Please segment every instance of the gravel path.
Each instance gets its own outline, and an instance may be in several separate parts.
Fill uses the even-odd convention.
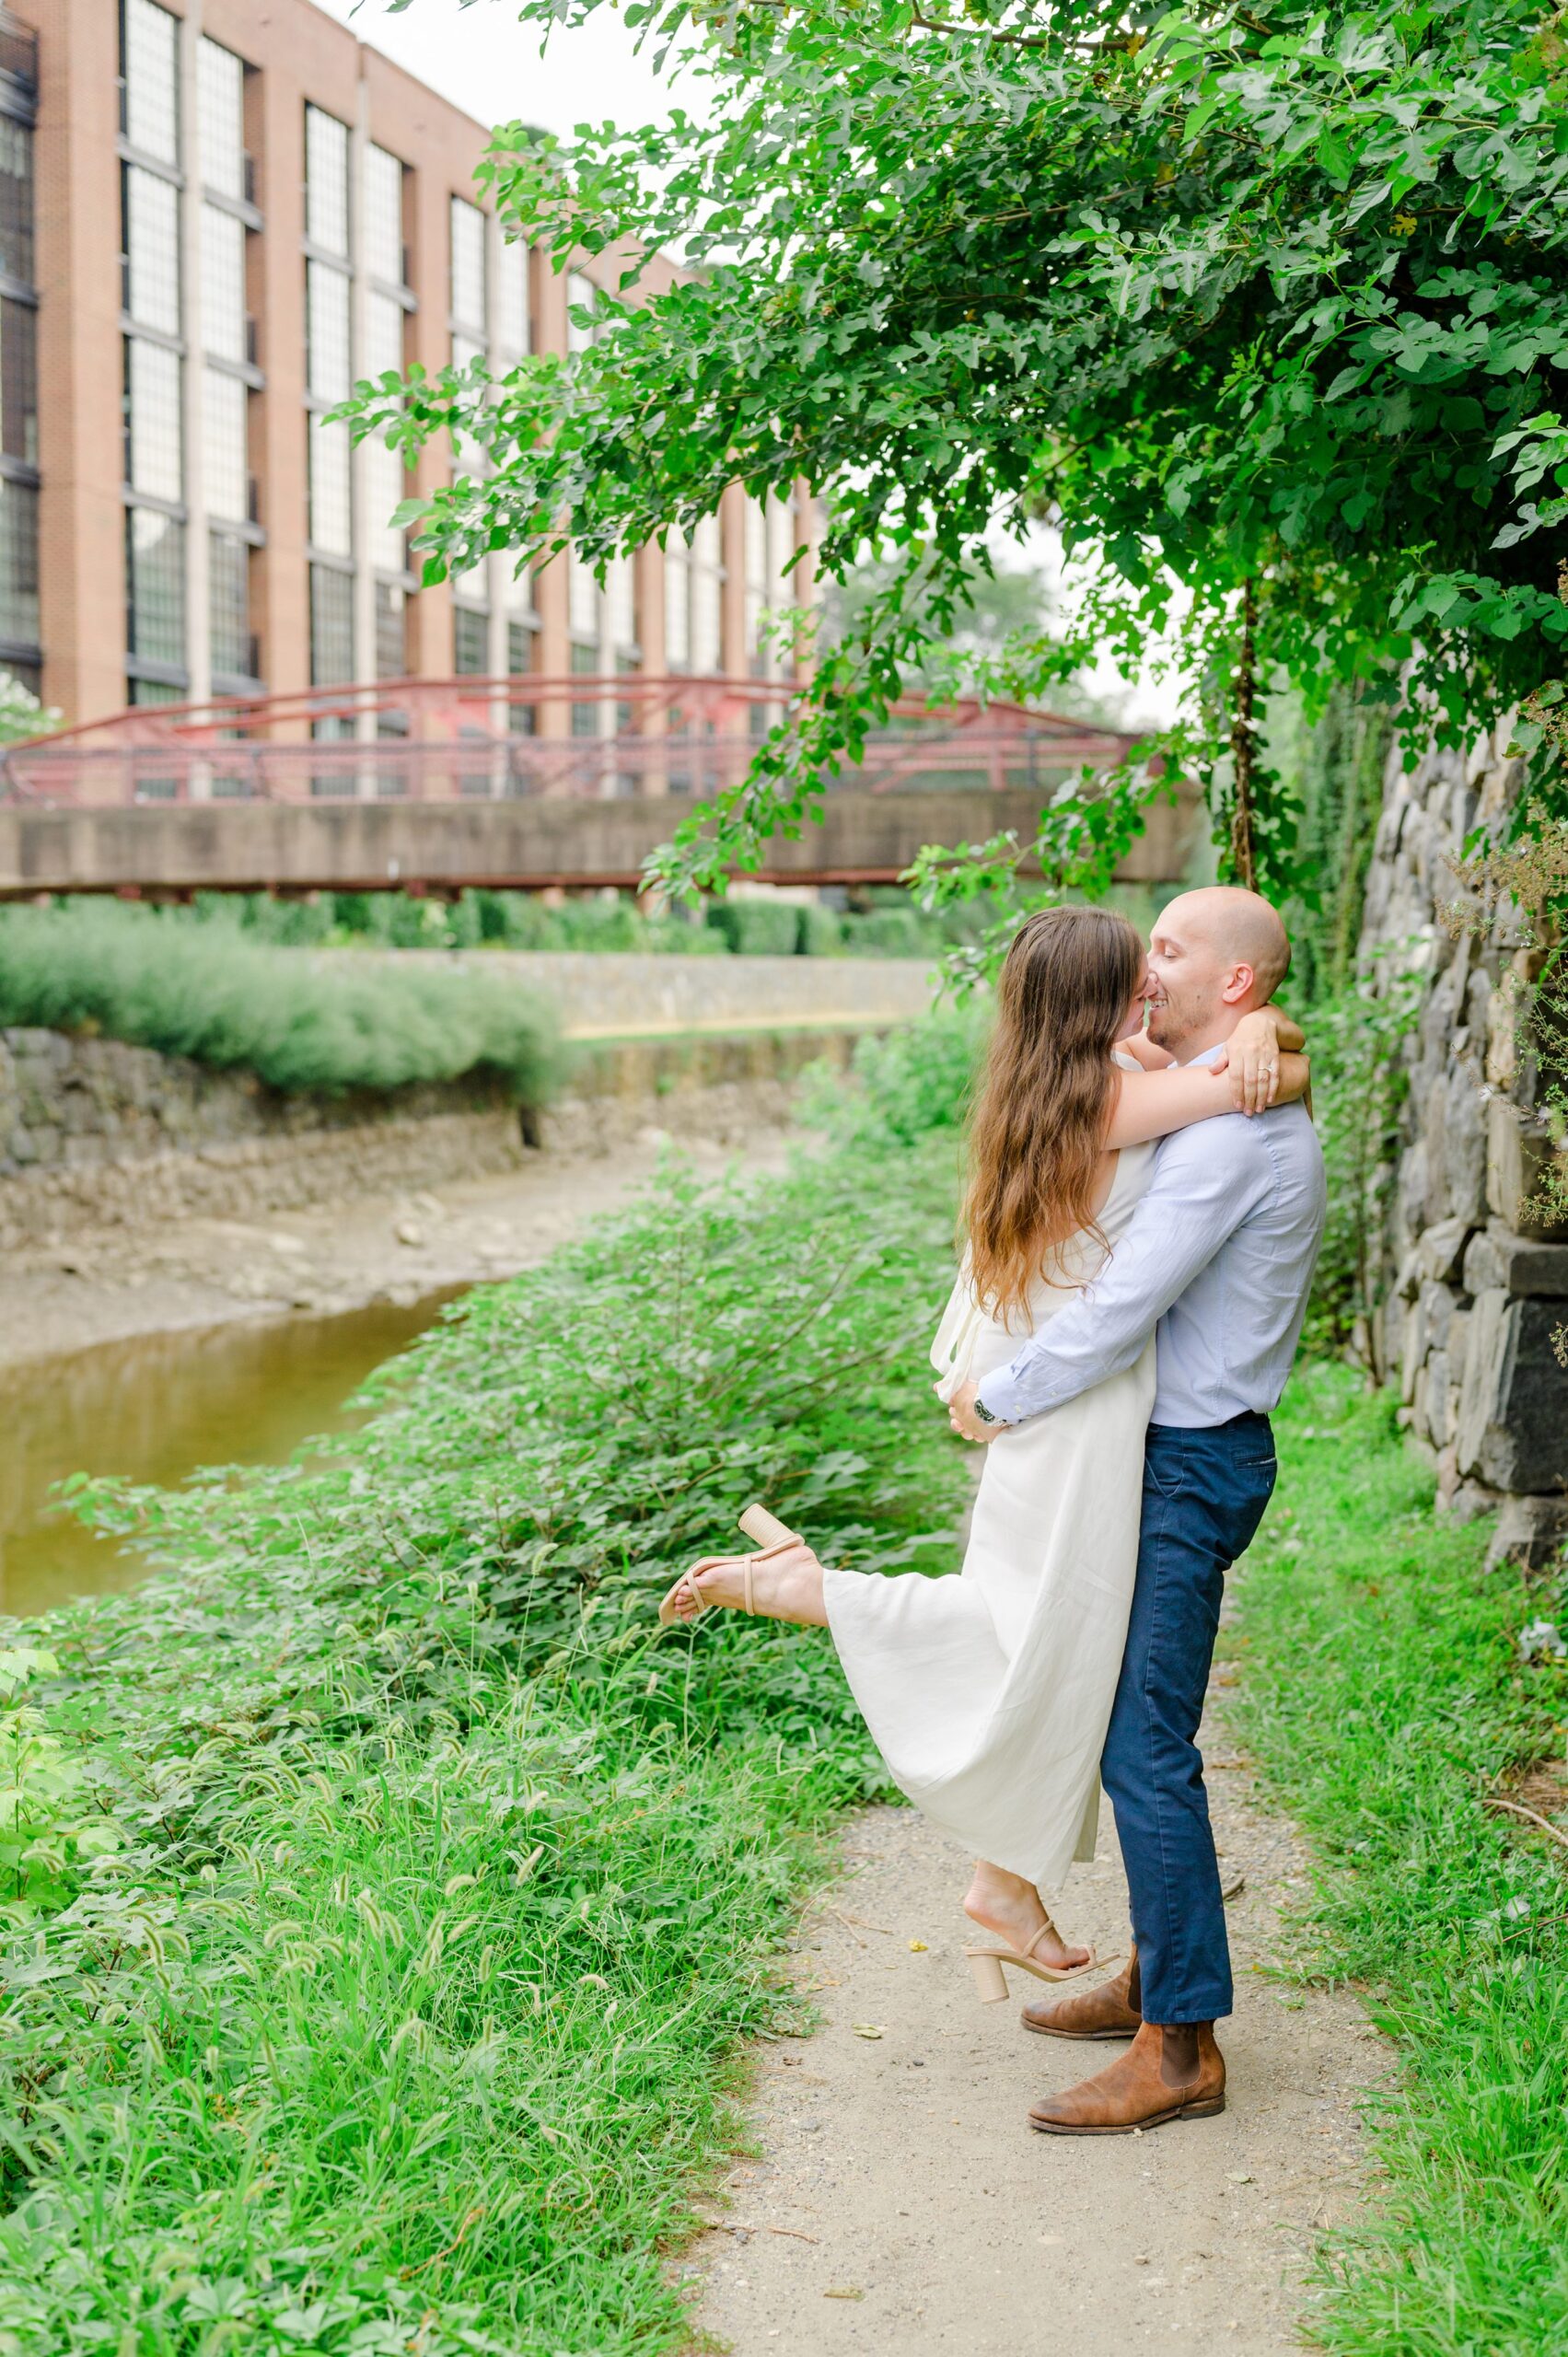
[[[911,1810],[877,1807],[857,1819],[845,1840],[845,1875],[805,1921],[794,1963],[824,2020],[816,2035],[765,2046],[750,2117],[757,2154],[738,2161],[714,2215],[725,2222],[684,2255],[697,2326],[740,2357],[871,2357],[949,2349],[974,2357],[1027,2357],[1045,2345],[1075,2357],[1146,2350],[1269,2356],[1300,2347],[1295,2326],[1309,2297],[1299,2278],[1317,2230],[1347,2215],[1363,2182],[1355,2096],[1382,2070],[1384,2049],[1351,1996],[1300,1992],[1264,1976],[1279,1913],[1303,1872],[1302,1848],[1289,1827],[1253,1805],[1244,1765],[1211,1728],[1204,1742],[1223,1870],[1246,1884],[1228,1910],[1238,1986],[1237,2014],[1221,2034],[1229,2069],[1229,2107],[1223,2117],[1123,2138],[1059,2141],[1026,2130],[1028,2103],[1123,2052],[1025,2035],[1015,2005],[981,2006],[961,1956],[968,1861]],[[1069,1936],[1091,1938],[1104,1955],[1125,1951],[1125,1886],[1106,1808],[1097,1862],[1075,1870],[1059,1913]]]

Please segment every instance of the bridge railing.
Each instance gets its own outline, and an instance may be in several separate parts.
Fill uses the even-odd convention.
[[[789,691],[776,683],[621,677],[544,679],[529,677],[386,683],[179,707],[141,707],[0,752],[0,802],[53,807],[215,802],[306,803],[326,799],[459,802],[533,796],[577,800],[712,795],[743,778],[764,735],[786,714]],[[823,781],[827,788],[875,793],[1047,786],[1086,764],[1103,769],[1126,757],[1132,737],[1014,705],[967,701],[936,710],[912,700],[873,734],[856,768]]]

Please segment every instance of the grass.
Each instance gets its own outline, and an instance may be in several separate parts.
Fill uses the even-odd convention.
[[[0,2348],[13,2357],[104,2348],[119,2357],[208,2357],[208,2352],[656,2352],[684,2345],[685,2315],[663,2263],[732,2139],[738,2042],[796,2018],[772,1966],[836,1813],[881,1786],[881,1772],[821,1633],[725,1620],[659,1636],[651,1607],[675,1570],[724,1537],[751,1494],[799,1516],[839,1558],[869,1566],[944,1561],[931,1542],[961,1511],[966,1471],[930,1397],[923,1352],[949,1259],[952,1150],[842,1145],[762,1190],[704,1189],[672,1169],[648,1200],[535,1271],[482,1292],[424,1342],[339,1456],[149,1494],[78,1484],[77,1504],[173,1566],[140,1594],[56,1616],[28,1691],[53,1747],[15,1773],[34,1841],[16,1869],[4,1955],[6,2217],[0,2223]]]
[[[1568,2350],[1568,1887],[1562,1852],[1527,1831],[1521,1840],[1481,1803],[1499,1777],[1564,1749],[1568,1670],[1521,1660],[1518,1631],[1560,1600],[1512,1570],[1483,1571],[1486,1531],[1434,1519],[1432,1480],[1397,1438],[1388,1397],[1368,1398],[1342,1368],[1318,1364],[1299,1375],[1281,1425],[1281,1500],[1246,1568],[1237,1720],[1272,1794],[1307,1829],[1321,1866],[1299,1968],[1363,1985],[1399,2056],[1391,2089],[1375,2109],[1376,2153],[1388,2175],[1375,2216],[1328,2247],[1311,2330],[1324,2347],[1353,2357],[1539,2357]]]
[[[182,912],[79,904],[56,909],[7,909],[0,912],[0,1026],[95,1032],[219,1068],[246,1068],[283,1093],[395,1090],[418,1084],[488,1074],[524,1102],[540,1102],[557,1076],[556,1026],[544,1004],[501,974],[397,967],[363,974],[343,964],[318,965],[295,951],[258,946],[232,925],[182,921]]]
[[[820,1085],[835,1143],[766,1189],[703,1188],[673,1167],[645,1201],[525,1276],[477,1293],[377,1389],[377,1414],[329,1460],[200,1479],[169,1495],[78,1484],[78,1507],[170,1566],[145,1589],[0,1636],[0,1771],[11,1801],[4,1913],[0,2357],[505,2352],[505,2357],[660,2357],[685,2345],[685,2315],[664,2265],[738,2131],[732,2098],[744,2040],[796,2019],[772,1967],[838,1815],[883,1787],[879,1767],[821,1633],[722,1619],[661,1638],[650,1620],[660,1587],[756,1494],[801,1521],[834,1558],[871,1568],[944,1563],[968,1476],[930,1399],[923,1352],[948,1270],[955,1132],[973,1038],[951,1018],[860,1047],[858,1098]],[[1304,1369],[1281,1420],[1281,1497],[1245,1570],[1237,1730],[1322,1862],[1297,1968],[1358,1983],[1398,2047],[1399,2073],[1378,2109],[1379,2207],[1326,2251],[1313,2335],[1347,2357],[1532,2357],[1568,2351],[1563,2179],[1568,2096],[1568,1892],[1555,1855],[1481,1807],[1496,1778],[1563,1747],[1568,1672],[1521,1661],[1517,1631],[1555,1604],[1514,1573],[1483,1572],[1484,1534],[1434,1522],[1431,1481],[1345,1370]]]

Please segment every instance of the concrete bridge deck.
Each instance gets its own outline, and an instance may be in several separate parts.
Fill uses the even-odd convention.
[[[675,797],[598,801],[533,798],[424,803],[322,800],[317,803],[223,802],[58,807],[0,806],[0,900],[70,891],[179,897],[196,890],[354,890],[638,887],[646,855],[671,833],[686,805]],[[979,839],[1012,828],[1027,840],[1039,821],[1040,790],[1010,787],[998,791],[833,792],[825,800],[822,821],[793,841],[775,837],[758,880],[798,884],[894,882],[923,844]],[[1182,874],[1190,830],[1188,811],[1160,803],[1121,872],[1129,880],[1170,881]]]

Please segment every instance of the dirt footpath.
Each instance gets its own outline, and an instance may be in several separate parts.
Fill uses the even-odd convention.
[[[698,2326],[741,2357],[893,2357],[930,2350],[982,2357],[1119,2357],[1132,2349],[1268,2357],[1300,2347],[1294,2328],[1307,2298],[1298,2273],[1318,2229],[1348,2214],[1363,2178],[1355,2095],[1381,2071],[1384,2049],[1351,1996],[1301,1992],[1263,1977],[1280,1906],[1301,1878],[1302,1852],[1289,1827],[1250,1804],[1245,1768],[1213,1733],[1204,1738],[1223,1872],[1246,1883],[1228,1910],[1237,1983],[1237,2014],[1223,2030],[1231,2106],[1223,2117],[1121,2138],[1056,2140],[1028,2131],[1028,2104],[1124,2051],[1029,2036],[1019,2028],[1016,2004],[981,2006],[963,1960],[968,1860],[911,1810],[874,1808],[857,1821],[845,1842],[846,1875],[806,1921],[796,1956],[801,1983],[826,2018],[817,2035],[766,2047],[752,2119],[761,2154],[733,2169],[721,2229],[703,2237],[686,2259]],[[1106,1808],[1096,1863],[1076,1869],[1057,1911],[1064,1931],[1110,1955],[1126,1950],[1125,1886]]]

